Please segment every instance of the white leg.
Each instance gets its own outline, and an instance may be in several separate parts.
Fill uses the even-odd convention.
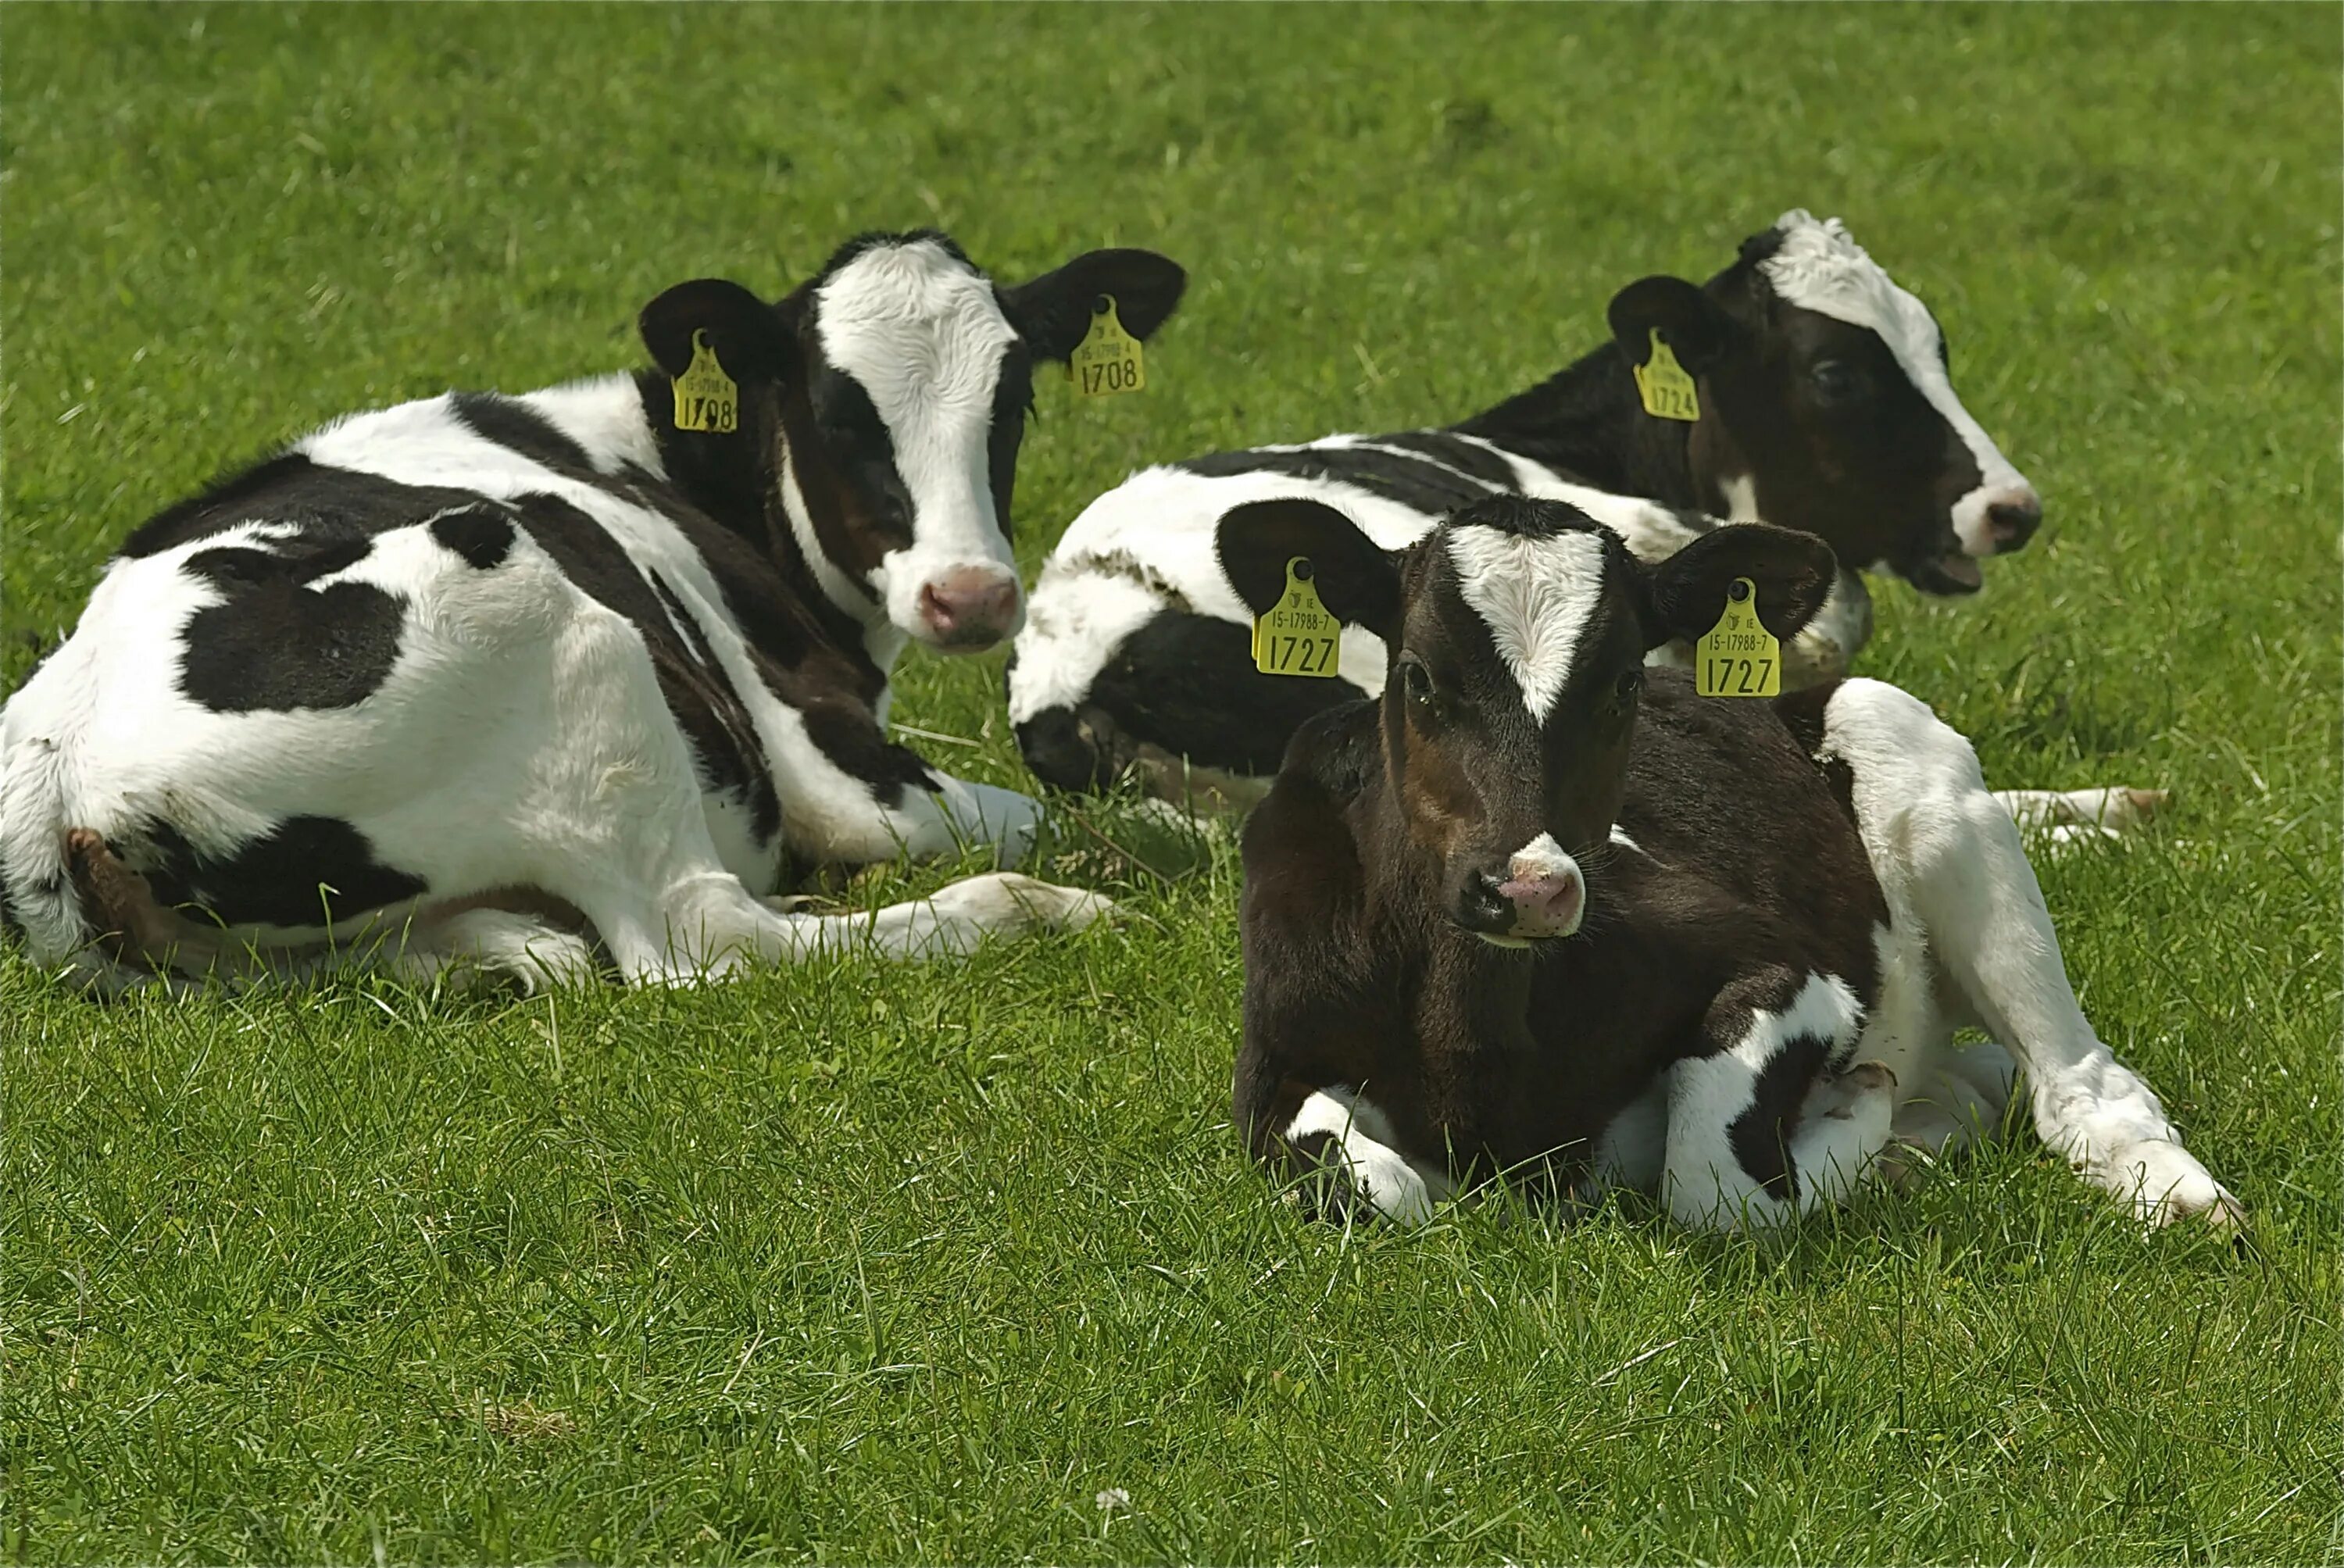
[[[1393,1146],[1398,1141],[1384,1113],[1348,1087],[1338,1085],[1312,1092],[1284,1134],[1287,1143],[1298,1146],[1314,1134],[1327,1134],[1326,1149],[1357,1195],[1364,1199],[1374,1212],[1404,1225],[1417,1225],[1431,1219],[1436,1206],[1454,1196],[1454,1185],[1445,1174],[1411,1161]]]
[[[1826,708],[1824,748],[1851,765],[1858,824],[1895,922],[1917,921],[1953,985],[1945,1000],[1952,1017],[1972,1018],[2016,1054],[2030,1080],[2034,1119],[2040,1137],[2094,1183],[2130,1202],[2144,1219],[2158,1224],[2199,1212],[2230,1223],[2243,1218],[2237,1201],[2182,1147],[2156,1095],[2099,1040],[2074,998],[2046,905],[2009,811],[1985,789],[1974,751],[1915,697],[1881,683],[1854,679],[1836,691]]]
[[[1863,1014],[1850,988],[1838,978],[1814,974],[1800,979],[1777,972],[1750,978],[1720,997],[1705,1027],[1723,1047],[1711,1055],[1681,1060],[1672,1068],[1662,1184],[1670,1213],[1682,1223],[1717,1229],[1771,1226],[1844,1198],[1856,1187],[1888,1138],[1896,1077],[1879,1063],[1865,1062],[1820,1086],[1806,1080],[1785,1084],[1768,1075],[1778,1062],[1811,1053],[1819,1065],[1860,1037]],[[1787,1148],[1779,1141],[1781,1126],[1795,1122]],[[1773,998],[1773,1007],[1752,1007],[1752,997]]]
[[[2114,831],[2136,829],[2145,824],[2168,801],[2167,792],[2127,787],[2108,787],[2071,791],[2009,790],[1990,792],[2022,828],[2051,828],[2063,825],[2103,828]]]

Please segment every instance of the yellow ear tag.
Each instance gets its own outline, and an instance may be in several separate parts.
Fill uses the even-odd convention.
[[[1312,568],[1308,558],[1297,556],[1287,563],[1285,590],[1279,601],[1254,622],[1252,652],[1256,668],[1265,674],[1334,678],[1338,673],[1341,622],[1324,608],[1312,580]]]
[[[1651,354],[1645,364],[1632,368],[1644,410],[1654,417],[1689,422],[1699,420],[1699,410],[1694,380],[1682,367],[1657,328],[1650,330]]]
[[[712,348],[706,343],[704,329],[693,330],[693,359],[684,373],[673,379],[674,425],[678,430],[722,434],[734,432],[738,424],[738,386],[723,371]]]
[[[1757,615],[1754,583],[1748,578],[1736,578],[1731,585],[1722,616],[1714,627],[1696,642],[1695,687],[1701,696],[1771,697],[1779,694],[1781,661],[1778,639],[1766,630]]]
[[[1139,340],[1130,336],[1121,325],[1113,296],[1100,295],[1096,301],[1088,332],[1069,356],[1068,373],[1078,397],[1092,398],[1142,391],[1146,385],[1144,350]]]

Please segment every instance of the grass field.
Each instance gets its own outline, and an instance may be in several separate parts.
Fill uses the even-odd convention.
[[[2255,1216],[2252,1247],[2136,1229],[2026,1138],[1783,1238],[1721,1242],[1618,1207],[1571,1229],[1487,1209],[1409,1236],[1299,1225],[1239,1158],[1226,1110],[1240,983],[1230,849],[1071,828],[1054,873],[1116,889],[1135,921],[925,971],[841,961],[689,995],[573,994],[513,1005],[357,984],[290,996],[96,1007],[0,956],[1,1549],[17,1560],[1987,1560],[2309,1562],[2344,1555],[2339,1088],[2339,18],[2329,8],[65,9],[0,11],[6,690],[76,613],[111,541],[210,472],[338,412],[461,385],[518,389],[635,361],[632,312],[669,282],[719,271],[777,294],[858,228],[941,223],[1004,278],[1107,242],[1161,248],[1194,278],[1140,397],[1083,405],[1046,383],[1019,488],[1028,566],[1085,501],[1142,461],[1238,443],[1462,416],[1590,346],[1612,288],[1655,269],[1704,277],[1786,206],[1834,212],[1945,320],[1964,397],[2047,498],[2046,531],[1963,607],[1885,587],[1866,672],[1904,681],[1975,739],[1997,784],[2161,784],[2178,804],[2153,837],[2043,870],[2084,1005]],[[1017,784],[993,659],[907,663],[895,713],[963,775]]]

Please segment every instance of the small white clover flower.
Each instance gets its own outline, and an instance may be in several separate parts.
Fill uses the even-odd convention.
[[[1102,1512],[1111,1513],[1120,1511],[1128,1511],[1131,1506],[1131,1496],[1126,1489],[1117,1487],[1102,1490],[1096,1494],[1095,1502]]]

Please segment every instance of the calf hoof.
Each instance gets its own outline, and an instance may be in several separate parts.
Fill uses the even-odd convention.
[[[934,901],[940,909],[973,919],[992,935],[1011,935],[1043,930],[1076,930],[1122,912],[1112,901],[1095,892],[1048,884],[1019,873],[1001,872],[967,879],[939,891]]]
[[[1808,1096],[1807,1113],[1833,1119],[1853,1119],[1866,1109],[1888,1108],[1875,1107],[1873,1102],[1885,1099],[1897,1087],[1897,1075],[1884,1064],[1877,1061],[1864,1061],[1834,1076],[1820,1080]]]
[[[2208,1173],[2201,1163],[2177,1141],[2146,1138],[2119,1148],[2104,1164],[2098,1177],[2100,1183],[2132,1204],[2136,1216],[2149,1228],[2158,1228],[2201,1217],[2219,1231],[2242,1231],[2247,1224],[2245,1206]]]

